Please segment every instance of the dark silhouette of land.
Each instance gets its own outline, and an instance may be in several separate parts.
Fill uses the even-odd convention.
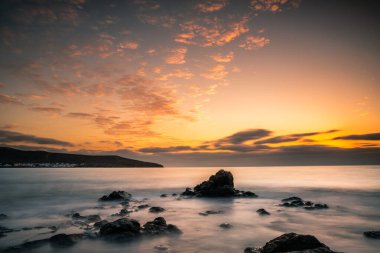
[[[82,155],[78,154],[56,153],[41,151],[24,151],[12,148],[4,147],[0,147],[0,165],[3,167],[164,167],[161,164],[148,162],[125,158],[114,155]]]

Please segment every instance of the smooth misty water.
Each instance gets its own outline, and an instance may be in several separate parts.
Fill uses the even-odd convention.
[[[57,233],[74,233],[83,232],[80,228],[71,226],[71,219],[66,215],[76,211],[83,215],[98,214],[104,219],[110,220],[117,219],[109,215],[119,212],[122,207],[116,204],[107,206],[103,209],[95,208],[101,205],[96,199],[115,190],[125,190],[133,194],[134,198],[140,200],[147,198],[146,203],[163,207],[167,210],[159,215],[149,213],[147,209],[132,213],[130,217],[138,220],[142,224],[161,215],[170,223],[175,224],[183,231],[182,235],[175,237],[166,236],[139,240],[129,243],[115,244],[98,241],[86,240],[63,252],[155,252],[154,246],[161,245],[169,246],[169,252],[242,252],[246,246],[260,246],[269,240],[287,232],[294,232],[313,235],[336,251],[361,253],[380,252],[380,240],[364,238],[361,232],[369,230],[380,230],[380,166],[355,166],[325,167],[280,167],[226,168],[234,173],[236,189],[251,190],[260,196],[256,199],[185,199],[179,200],[175,197],[159,198],[162,193],[181,193],[185,187],[192,187],[216,172],[219,168],[59,168],[24,168],[0,169],[0,212],[9,215],[9,219],[0,221],[0,225],[12,228],[43,226],[59,226]],[[10,233],[0,239],[0,249],[27,241],[45,238],[52,236],[51,230],[44,228]],[[330,209],[308,211],[303,209],[285,208],[277,206],[281,199],[295,195],[316,202],[328,203]],[[202,216],[197,213],[208,210],[223,210],[222,214]],[[260,208],[264,208],[272,214],[266,217],[259,216],[255,211]],[[226,221],[234,226],[228,230],[221,229],[218,225]],[[32,252],[55,252],[48,245]]]

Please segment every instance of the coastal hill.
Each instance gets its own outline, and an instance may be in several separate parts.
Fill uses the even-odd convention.
[[[41,151],[24,151],[12,148],[4,147],[0,147],[0,167],[163,167],[163,165],[155,163],[141,161],[113,155],[82,155],[78,154],[56,153]]]

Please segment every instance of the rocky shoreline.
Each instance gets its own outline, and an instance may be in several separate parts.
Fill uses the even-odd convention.
[[[48,245],[53,248],[68,248],[83,240],[102,240],[111,242],[122,243],[128,242],[138,239],[148,240],[153,236],[180,236],[184,233],[180,228],[173,224],[168,224],[164,217],[159,216],[147,222],[142,226],[138,220],[128,217],[131,213],[146,210],[151,213],[165,213],[166,209],[159,206],[152,206],[142,200],[133,199],[132,194],[119,190],[103,196],[98,199],[99,203],[119,204],[122,208],[119,212],[111,215],[107,219],[103,219],[98,215],[82,215],[78,212],[74,212],[68,215],[71,220],[71,225],[77,227],[85,231],[82,233],[71,234],[57,233],[59,228],[55,226],[46,227],[51,233],[56,234],[45,239],[30,241],[14,246],[8,248],[3,252],[27,252]],[[172,197],[185,200],[191,198],[255,198],[259,197],[255,193],[248,191],[244,191],[235,189],[233,174],[224,170],[220,170],[214,175],[210,176],[208,180],[196,185],[193,189],[188,188],[181,194],[173,193]],[[246,253],[275,253],[286,252],[309,253],[333,253],[335,252],[312,235],[303,235],[290,232],[279,236],[269,241],[263,247],[248,247],[243,250]],[[303,208],[306,210],[317,210],[330,208],[327,204],[321,203],[317,203],[294,196],[288,198],[282,199],[278,206],[288,208]],[[8,233],[18,232],[21,229],[12,229],[4,227],[0,225],[0,238],[6,237]],[[362,234],[367,238],[376,239],[380,239],[380,231],[367,231]],[[220,210],[208,210],[198,213],[203,216],[222,214],[224,212]],[[234,225],[226,222],[219,225],[219,227],[225,230],[234,229]],[[262,208],[256,211],[258,215],[262,216],[275,215]],[[0,213],[0,221],[9,219],[8,215]],[[23,230],[41,229],[45,227],[34,227],[32,228],[23,228]],[[167,198],[169,194],[161,194],[160,197]],[[166,247],[159,245],[157,249]]]

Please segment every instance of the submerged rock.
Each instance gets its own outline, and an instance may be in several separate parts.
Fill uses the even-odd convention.
[[[163,198],[167,197],[169,195],[165,194],[161,194],[160,197]]]
[[[143,204],[136,207],[139,209],[144,209],[149,207],[149,205],[147,204]]]
[[[149,210],[149,212],[153,213],[157,213],[165,211],[165,209],[161,207],[153,206],[155,207],[151,207]]]
[[[263,215],[270,215],[270,213],[264,209],[262,208],[261,208],[256,211],[259,215],[265,216]]]
[[[165,219],[162,217],[158,217],[151,221],[148,222],[144,225],[142,230],[144,234],[149,235],[153,235],[172,234],[178,234],[182,233],[180,229],[179,230],[177,226],[171,224],[167,224]]]
[[[306,201],[301,198],[293,196],[288,198],[282,199],[282,204],[281,202],[280,206],[287,207],[302,207],[307,210],[324,209],[325,209],[329,208],[327,204],[315,203],[314,203],[310,201]]]
[[[73,219],[83,221],[86,223],[90,223],[97,222],[101,220],[101,217],[98,215],[93,215],[83,216],[78,213],[74,213],[72,216]]]
[[[116,221],[107,223],[101,226],[99,232],[99,237],[104,239],[111,240],[119,241],[128,240],[132,238],[134,238],[140,235],[140,231],[141,227],[139,222],[133,219],[123,218],[117,220]]]
[[[364,236],[369,238],[376,239],[380,239],[380,231],[367,231],[363,233]]]
[[[210,176],[209,180],[203,182],[194,187],[194,190],[191,190],[191,188],[187,188],[182,194],[182,196],[193,197],[191,196],[204,197],[258,197],[255,193],[248,191],[241,191],[234,188],[234,179],[232,173],[228,171],[223,170],[219,170],[215,175]]]
[[[102,221],[95,222],[93,226],[97,229],[106,224],[109,223],[107,220],[100,220]]]
[[[332,251],[329,247],[322,243],[315,237],[311,235],[302,235],[294,233],[288,233],[280,236],[267,242],[262,248],[254,248],[250,247],[245,249],[244,253],[285,253],[289,252],[306,253],[337,253]]]
[[[232,225],[228,223],[223,223],[218,226],[225,229],[228,229],[232,228]]]
[[[206,216],[213,214],[220,214],[224,212],[220,210],[208,210],[204,212],[200,212],[199,215]]]
[[[108,195],[109,196],[105,195],[98,199],[101,201],[119,201],[128,200],[130,199],[132,195],[127,192],[123,191],[114,191]]]

